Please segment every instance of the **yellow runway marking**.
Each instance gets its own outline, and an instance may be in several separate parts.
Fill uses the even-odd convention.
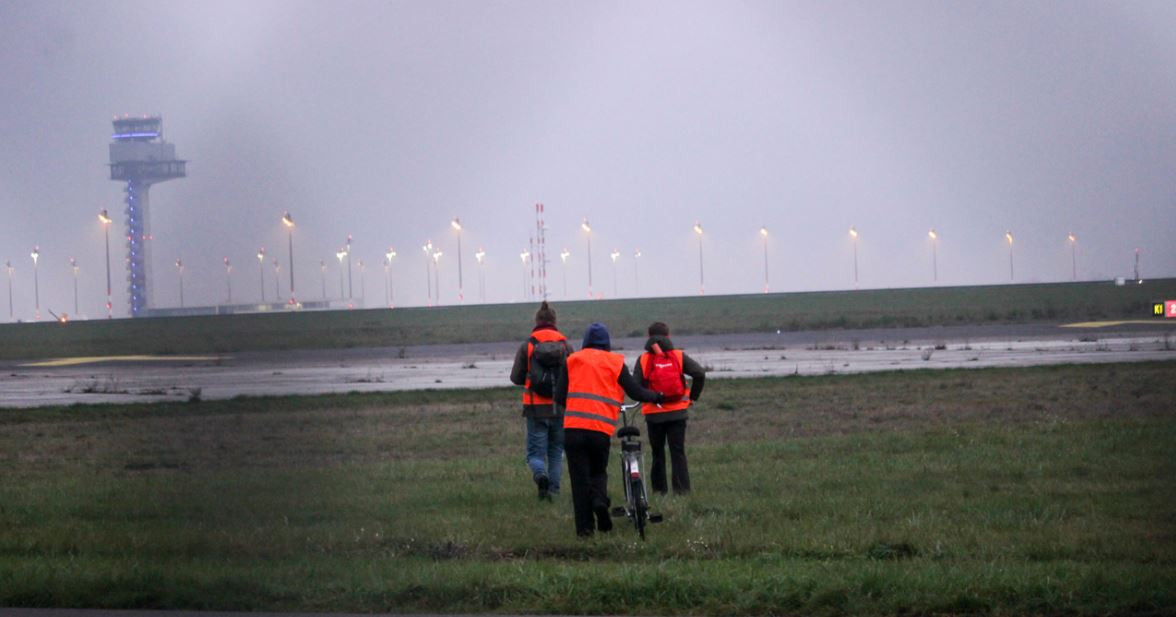
[[[1150,325],[1165,324],[1176,325],[1176,320],[1123,320],[1119,321],[1100,321],[1082,322],[1062,325],[1059,327],[1072,328],[1092,328],[1107,327],[1130,324],[1141,324]]]
[[[125,355],[121,356],[105,356],[83,357],[63,358],[20,365],[26,367],[58,367],[109,362],[127,361],[144,362],[168,362],[191,361],[213,361],[222,359],[222,356],[161,356],[139,355]]]

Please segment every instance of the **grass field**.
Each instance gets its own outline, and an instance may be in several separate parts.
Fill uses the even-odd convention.
[[[614,336],[641,335],[652,320],[669,322],[678,334],[940,325],[1100,319],[1149,319],[1152,301],[1176,298],[1176,279],[1161,279],[1120,287],[1107,282],[955,287],[564,302],[554,302],[564,331],[581,332],[592,320],[607,323]],[[151,353],[178,354],[254,350],[402,346],[423,343],[497,342],[517,339],[532,320],[537,303],[426,308],[386,309],[86,321],[69,323],[0,324],[0,359]]]
[[[644,544],[625,526],[585,542],[574,538],[569,489],[553,504],[538,503],[522,458],[522,427],[515,390],[425,392],[0,411],[0,606],[148,607],[193,609],[741,615],[949,614],[1148,615],[1176,613],[1176,387],[1176,362],[709,381],[703,404],[689,421],[693,495],[654,499],[668,521],[652,528]]]

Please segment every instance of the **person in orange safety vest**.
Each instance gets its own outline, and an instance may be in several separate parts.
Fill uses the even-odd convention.
[[[538,491],[538,499],[550,501],[560,493],[564,437],[563,420],[551,397],[559,375],[565,370],[567,357],[573,351],[565,336],[556,328],[556,312],[544,301],[535,314],[535,325],[528,338],[517,350],[510,377],[511,382],[524,387],[522,395],[523,413],[526,424],[526,448],[525,461],[529,468]]]
[[[672,487],[675,494],[688,493],[691,488],[685,449],[685,442],[688,410],[692,402],[697,401],[704,387],[705,377],[704,367],[675,347],[669,337],[669,328],[664,322],[655,322],[649,326],[645,352],[635,361],[633,369],[634,377],[646,387],[651,387],[650,378],[655,370],[662,371],[668,366],[677,374],[673,377],[682,382],[682,394],[675,400],[667,400],[660,406],[646,404],[641,407],[646,423],[652,454],[650,481],[653,491],[663,494],[667,493],[665,447],[668,439],[672,471]],[[685,391],[683,375],[689,375],[691,379],[689,391]],[[661,363],[663,367],[655,369],[655,363]]]
[[[639,402],[658,403],[664,399],[660,393],[642,387],[631,375],[621,354],[611,352],[611,340],[607,329],[602,323],[593,323],[586,330],[581,350],[568,357],[567,368],[556,387],[554,401],[564,409],[565,450],[572,493],[576,532],[579,537],[590,537],[597,530],[608,533],[613,527],[607,490],[607,468],[611,441],[625,395]]]

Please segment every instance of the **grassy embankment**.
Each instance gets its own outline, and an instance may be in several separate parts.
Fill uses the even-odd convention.
[[[563,329],[577,333],[593,321],[604,321],[615,336],[640,335],[655,318],[671,323],[678,334],[967,324],[1100,319],[1148,319],[1152,300],[1176,298],[1176,278],[1118,287],[1108,282],[929,288],[563,302],[555,302]],[[182,354],[252,350],[399,346],[426,343],[492,342],[517,339],[534,314],[536,303],[521,304],[263,314],[75,322],[64,326],[54,323],[0,324],[0,359],[147,353]]]
[[[1176,363],[1155,363],[714,381],[689,426],[694,495],[654,499],[667,518],[642,544],[628,526],[583,542],[574,538],[568,486],[555,504],[538,504],[522,459],[522,429],[514,390],[426,392],[0,411],[0,606],[97,606],[266,610],[528,612],[632,614],[1172,614],[1176,609],[1176,459],[1171,449],[1176,440]]]

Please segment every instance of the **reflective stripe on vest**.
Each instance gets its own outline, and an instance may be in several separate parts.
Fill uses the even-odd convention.
[[[529,370],[534,347],[528,340],[527,345],[527,367],[528,371],[524,385],[522,402],[525,407],[539,407],[544,414],[552,414],[554,401],[551,399],[532,392],[530,388],[531,383]],[[557,330],[545,328],[533,331],[531,335],[540,342],[559,341],[567,341],[566,337]]]
[[[565,411],[565,417],[569,416],[611,424],[615,426],[615,420],[603,415],[584,412],[572,411]]]
[[[619,407],[623,406],[623,401],[610,398],[589,393],[577,392],[570,392],[566,395],[568,399],[578,398],[601,402]]]
[[[679,400],[673,401],[667,400],[663,402],[661,406],[651,403],[642,403],[642,415],[647,415],[685,410],[690,406],[689,391],[689,389]],[[643,379],[647,388],[650,363],[653,358],[653,354],[647,352],[640,357]],[[679,366],[684,366],[683,351],[675,349],[668,352],[675,355]]]
[[[581,429],[597,431],[611,436],[614,432],[620,408],[624,399],[624,392],[618,382],[619,377],[624,365],[624,357],[620,354],[589,348],[574,353],[568,357],[567,372],[569,385],[564,420],[565,429]]]

